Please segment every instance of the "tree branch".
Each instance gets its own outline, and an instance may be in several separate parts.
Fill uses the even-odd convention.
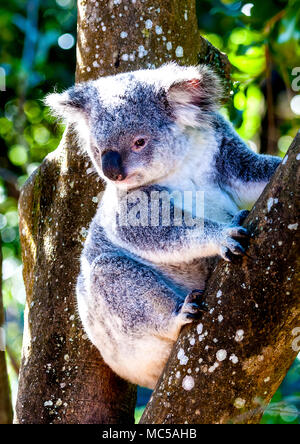
[[[238,264],[219,263],[207,286],[206,297],[209,309],[201,321],[184,328],[142,418],[142,423],[227,423],[258,423],[264,411],[283,379],[299,351],[300,335],[299,269],[300,227],[299,219],[300,133],[298,133],[284,160],[252,210],[244,224],[251,231],[251,240],[248,255]],[[179,361],[183,354],[187,359]]]

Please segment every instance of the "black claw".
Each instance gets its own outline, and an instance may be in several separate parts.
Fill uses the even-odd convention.
[[[195,289],[191,291],[190,295],[197,295],[195,296],[201,295],[201,297],[204,293],[204,290],[196,289]]]
[[[249,245],[249,237],[238,238],[234,236],[232,238],[237,241],[240,245],[240,247],[243,249],[244,255]]]
[[[239,261],[239,256],[234,254],[235,253],[232,253],[229,249],[225,252],[224,256],[226,259],[228,261],[232,263],[238,263]]]
[[[186,299],[186,301],[195,311],[195,313],[188,313],[187,316],[189,318],[198,319],[201,314],[208,311],[208,307],[204,300],[203,301],[204,290],[195,289],[190,293],[188,295]]]
[[[192,319],[197,320],[202,318],[202,313],[203,312],[199,311],[195,313],[187,313],[186,316],[187,319]]]
[[[245,255],[245,249],[240,245],[238,246],[236,246],[234,252],[235,254],[240,255]]]
[[[250,234],[246,228],[241,227],[237,229],[237,233],[236,236],[244,238],[248,238],[250,235]]]
[[[208,305],[207,303],[203,301],[199,307],[199,310],[202,312],[208,312],[209,310]]]

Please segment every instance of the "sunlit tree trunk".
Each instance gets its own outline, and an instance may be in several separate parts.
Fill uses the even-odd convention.
[[[299,283],[300,261],[300,132],[289,149],[287,155],[245,222],[252,235],[248,256],[238,264],[229,264],[222,261],[212,275],[205,294],[209,309],[201,321],[184,328],[175,347],[142,419],[142,423],[258,423],[264,410],[278,388],[300,349],[300,287]]]
[[[8,379],[6,363],[5,354],[5,343],[4,324],[5,320],[3,304],[2,297],[2,260],[1,247],[0,250],[0,424],[10,424],[12,421],[12,409],[11,404],[9,383]],[[0,245],[1,243],[1,236],[0,238]]]
[[[39,169],[31,176],[23,188],[20,199],[20,230],[24,268],[24,276],[27,298],[22,362],[16,412],[16,423],[132,423],[136,393],[136,388],[117,377],[104,363],[98,352],[86,338],[77,315],[74,289],[79,269],[79,257],[89,223],[96,210],[98,193],[103,189],[103,185],[96,176],[89,175],[90,163],[78,153],[78,147],[71,130],[67,130],[58,149],[46,158]],[[78,2],[78,37],[76,78],[77,82],[93,79],[101,75],[115,74],[134,69],[158,66],[169,60],[176,60],[182,64],[213,62],[223,77],[229,78],[229,65],[226,57],[218,52],[205,40],[198,33],[194,1],[182,0],[137,0],[101,1],[83,0]]]

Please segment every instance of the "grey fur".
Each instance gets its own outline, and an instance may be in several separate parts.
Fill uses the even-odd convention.
[[[104,78],[78,85],[63,93],[49,95],[46,101],[60,117],[75,125],[79,136],[99,175],[107,181],[107,187],[89,231],[81,257],[81,271],[77,284],[78,309],[87,334],[100,351],[104,359],[117,374],[135,383],[153,388],[162,370],[182,326],[198,316],[200,310],[188,294],[194,289],[204,289],[207,280],[220,257],[229,260],[243,254],[248,232],[239,225],[246,214],[237,212],[242,208],[250,208],[259,196],[280,162],[279,158],[254,154],[239,137],[229,123],[217,112],[218,102],[222,94],[219,81],[212,71],[203,66],[182,68],[173,63],[154,70],[145,70]],[[192,206],[191,213],[196,223],[188,226],[183,216],[184,207],[180,207],[182,218],[180,226],[174,220],[179,203],[170,202],[170,225],[164,226],[162,202],[159,200],[157,224],[151,223],[154,212],[152,193],[172,192],[177,191],[204,191],[204,216],[196,218]],[[111,150],[116,151],[126,178],[123,182],[109,180],[104,176],[101,165],[101,155]],[[137,208],[137,225],[121,223],[123,208],[127,217]],[[142,138],[147,146],[139,151],[135,143]]]

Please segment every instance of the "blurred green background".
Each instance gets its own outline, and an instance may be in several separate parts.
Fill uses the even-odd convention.
[[[47,154],[56,148],[63,131],[48,114],[41,100],[45,95],[56,87],[60,90],[74,84],[76,23],[76,0],[11,0],[7,2],[0,0],[0,226],[2,241],[3,265],[3,294],[6,313],[7,359],[14,403],[16,398],[17,378],[20,361],[25,293],[22,281],[22,268],[18,228],[17,204],[20,187]],[[238,132],[249,144],[252,149],[264,153],[284,155],[300,126],[300,0],[262,0],[258,1],[202,0],[197,2],[199,30],[210,42],[222,51],[227,53],[233,68],[232,100],[223,111],[234,124]],[[300,356],[291,368],[263,418],[263,423],[300,423]],[[150,393],[140,389],[136,415],[138,419]]]

